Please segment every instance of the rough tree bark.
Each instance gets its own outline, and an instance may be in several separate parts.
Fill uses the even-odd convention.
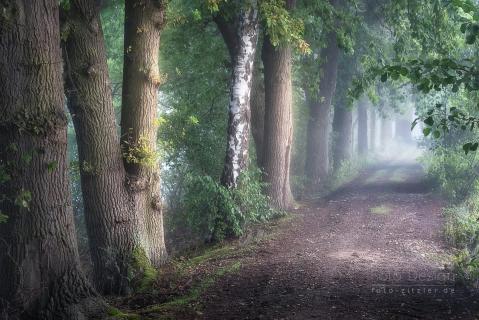
[[[354,57],[348,57],[343,54],[340,61],[340,65],[337,72],[339,73],[337,87],[335,94],[334,111],[332,130],[333,141],[332,146],[332,153],[333,169],[336,173],[338,169],[340,169],[343,163],[350,160],[352,156],[353,144],[353,115],[352,108],[348,107],[347,91],[351,84],[352,79],[355,73],[356,68],[354,67],[356,63]]]
[[[368,109],[367,111],[368,104],[368,100],[366,97],[362,97],[358,102],[358,154],[361,156],[367,155],[368,151]]]
[[[327,45],[321,52],[320,56],[323,61],[321,68],[321,75],[319,88],[319,92],[310,94],[310,98],[308,103],[310,112],[307,133],[306,159],[305,166],[305,175],[308,179],[308,190],[313,191],[320,187],[320,182],[328,176],[329,170],[329,137],[330,117],[332,100],[335,92],[338,67],[339,49],[335,32],[330,32],[327,37]]]
[[[255,66],[253,76],[253,82],[252,87],[250,104],[251,110],[251,132],[255,143],[256,157],[257,167],[262,168],[262,163],[264,144],[264,129],[265,107],[265,93],[264,80],[263,76],[262,71],[259,66],[261,62],[260,57],[255,62]],[[257,50],[261,50],[259,47]]]
[[[293,133],[292,108],[292,87],[291,70],[292,64],[291,60],[292,52],[290,47],[285,45],[274,47],[269,38],[266,34],[263,46],[262,53],[262,58],[264,66],[265,96],[265,108],[264,141],[263,158],[264,180],[267,184],[265,192],[270,198],[272,205],[279,209],[290,209],[293,205],[293,198],[290,185],[290,163]],[[286,0],[287,9],[291,10],[295,4],[295,0]]]
[[[236,188],[240,174],[247,169],[248,163],[248,156],[251,112],[250,105],[250,98],[253,75],[255,55],[257,44],[259,24],[258,17],[257,4],[253,1],[245,8],[243,8],[238,17],[236,36],[236,40],[237,44],[235,54],[231,57],[233,62],[232,78],[230,86],[229,116],[227,146],[224,170],[222,176],[222,184],[229,188]]]
[[[167,258],[164,237],[162,202],[161,204],[159,166],[156,155],[157,149],[157,128],[155,122],[158,112],[158,88],[162,80],[158,66],[160,39],[160,34],[165,22],[165,10],[167,5],[165,0],[125,0],[125,28],[123,84],[121,122],[121,139],[127,176],[128,189],[136,210],[140,213],[139,220],[142,248],[148,248],[144,252],[154,266],[160,266]]]
[[[3,173],[0,182],[0,211],[9,217],[5,223],[0,223],[0,319],[85,319],[95,300],[94,293],[81,272],[69,188],[67,158],[67,121],[64,111],[59,23],[58,0],[21,1],[21,0],[0,3],[2,14],[0,21],[0,169]]]
[[[64,29],[67,35],[64,49],[66,94],[75,129],[78,147],[82,188],[90,250],[94,268],[93,276],[96,289],[105,294],[124,294],[129,292],[131,287],[129,274],[142,272],[134,269],[134,254],[140,248],[145,249],[140,242],[137,213],[132,205],[125,185],[126,175],[123,163],[112,98],[103,33],[100,18],[100,9],[94,0],[73,0],[69,11],[65,13]]]
[[[336,171],[340,168],[343,162],[351,159],[352,151],[352,139],[353,129],[352,122],[353,118],[352,111],[343,105],[335,105],[333,121],[333,133],[334,141],[332,150],[333,152],[333,170]]]

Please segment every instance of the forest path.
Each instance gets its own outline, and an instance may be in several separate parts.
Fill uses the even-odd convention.
[[[299,216],[277,233],[274,238],[263,241],[257,249],[241,258],[241,267],[238,272],[226,275],[202,295],[203,313],[198,314],[198,318],[211,319],[479,319],[479,299],[454,283],[452,274],[445,265],[449,260],[452,250],[444,240],[440,201],[432,196],[424,180],[424,173],[417,163],[389,162],[377,165],[367,170],[356,179],[340,189],[319,204],[309,204],[296,211]]]

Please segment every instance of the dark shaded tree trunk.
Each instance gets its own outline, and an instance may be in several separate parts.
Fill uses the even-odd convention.
[[[329,171],[329,141],[330,117],[332,100],[335,92],[338,67],[339,48],[337,42],[336,35],[334,32],[330,32],[327,37],[327,47],[322,50],[320,55],[324,62],[322,62],[320,84],[318,93],[313,93],[308,96],[310,96],[308,105],[310,114],[308,123],[305,170],[305,175],[308,179],[308,190],[313,191],[319,187],[322,180],[327,178]]]
[[[83,319],[88,316],[95,295],[80,269],[68,179],[67,150],[67,121],[64,111],[64,100],[62,80],[62,62],[60,44],[58,1],[54,0],[22,1],[18,0],[2,4],[2,19],[0,23],[0,170],[9,177],[0,180],[0,211],[8,220],[0,225],[0,319]]]
[[[376,113],[374,109],[371,109],[370,112],[370,150],[374,151],[376,148]]]
[[[381,120],[381,148],[383,148],[383,149],[387,147],[391,141],[393,136],[392,131],[392,120],[388,118],[384,118],[382,119]]]
[[[411,127],[411,121],[407,119],[397,119],[396,122],[396,138],[401,141],[406,143],[410,143],[412,142]]]
[[[251,97],[250,103],[251,111],[251,132],[255,143],[256,157],[258,167],[262,169],[262,162],[264,146],[264,130],[265,108],[265,91],[264,80],[262,71],[258,65],[261,63],[261,59],[257,59],[254,70]]]
[[[139,241],[144,244],[141,248],[147,248],[144,253],[154,266],[159,266],[166,260],[167,256],[164,239],[163,214],[160,190],[160,170],[157,157],[157,128],[155,123],[158,113],[158,88],[162,80],[158,66],[160,39],[160,34],[165,22],[166,1],[158,0],[125,0],[125,27],[123,85],[122,99],[121,128],[124,162],[127,173],[127,184],[128,190],[138,214],[140,233],[143,237]]]
[[[339,106],[335,106],[334,112],[333,123],[333,134],[334,140],[332,149],[333,155],[333,170],[336,171],[341,167],[342,163],[351,159],[352,149],[353,119],[352,111],[346,107],[341,105]]]
[[[138,270],[134,270],[134,255],[138,248],[146,249],[140,241],[141,235],[138,226],[138,219],[125,185],[126,173],[123,164],[112,99],[103,34],[98,7],[95,0],[73,0],[70,9],[66,14],[65,27],[69,30],[65,45],[64,58],[66,62],[66,93],[68,100],[68,105],[73,121],[77,139],[84,207],[91,254],[94,268],[93,277],[97,289],[104,294],[124,294],[130,291],[131,274],[142,273]]]
[[[259,23],[258,18],[257,4],[253,1],[239,14],[238,19],[236,35],[237,43],[235,55],[231,57],[233,62],[232,78],[230,86],[230,96],[227,147],[226,153],[225,164],[222,176],[222,184],[229,188],[236,188],[238,183],[239,176],[247,169],[248,163],[249,142],[251,110],[250,107],[250,98],[253,75],[255,56],[257,44]]]
[[[361,156],[365,156],[368,152],[368,111],[367,109],[368,105],[368,101],[366,97],[362,97],[358,102],[358,154]]]
[[[264,180],[267,184],[266,189],[266,193],[270,198],[272,205],[279,209],[290,209],[293,205],[293,198],[290,186],[290,163],[293,133],[292,110],[292,88],[291,69],[292,63],[291,59],[292,53],[290,47],[285,45],[275,48],[271,43],[268,36],[265,36],[262,52],[262,58],[264,66],[265,96],[265,108],[264,141],[263,157]],[[288,9],[292,9],[296,1],[288,0],[286,4]]]

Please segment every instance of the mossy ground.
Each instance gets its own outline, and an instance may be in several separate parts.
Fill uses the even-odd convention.
[[[108,318],[106,319],[111,320],[139,320],[142,318],[137,314],[133,314],[125,313],[118,309],[110,306],[107,311]]]
[[[388,205],[387,204],[383,204],[369,209],[370,213],[378,215],[387,215],[391,213],[392,212],[392,208]]]
[[[226,275],[234,274],[241,269],[243,257],[249,256],[259,246],[261,242],[270,240],[276,236],[275,230],[282,226],[294,223],[295,215],[289,214],[264,226],[257,226],[264,232],[252,232],[254,240],[240,239],[204,247],[174,258],[167,264],[159,270],[151,270],[144,265],[141,253],[135,255],[135,263],[143,269],[145,274],[137,292],[133,296],[110,302],[118,308],[111,308],[110,319],[166,319],[190,318],[200,314],[203,307],[201,301],[205,293]]]

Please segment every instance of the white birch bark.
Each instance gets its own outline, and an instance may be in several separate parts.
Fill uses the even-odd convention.
[[[238,50],[235,58],[230,89],[228,136],[226,157],[222,180],[224,185],[229,188],[236,188],[240,174],[246,169],[248,161],[248,145],[250,126],[250,98],[253,75],[253,66],[255,58],[259,29],[257,5],[257,1],[252,1],[251,4],[240,13],[237,34],[237,38],[239,42]]]

